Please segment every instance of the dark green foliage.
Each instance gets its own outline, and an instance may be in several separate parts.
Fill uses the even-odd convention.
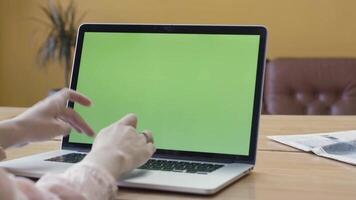
[[[69,4],[66,9],[63,9],[61,5],[56,1],[52,0],[48,0],[48,7],[40,7],[45,14],[47,18],[46,22],[37,19],[36,21],[41,22],[49,28],[49,31],[42,44],[38,51],[38,60],[41,66],[47,66],[49,62],[54,61],[58,61],[64,64],[65,70],[65,76],[66,86],[68,86],[69,80],[69,74],[71,70],[71,62],[73,51],[75,46],[77,30],[78,22],[81,21],[76,19],[76,11],[75,6],[73,0]]]

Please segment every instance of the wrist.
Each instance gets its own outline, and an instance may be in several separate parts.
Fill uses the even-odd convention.
[[[84,164],[89,163],[87,164],[94,165],[106,171],[110,174],[115,178],[119,178],[122,173],[123,166],[122,165],[124,160],[122,155],[118,155],[114,156],[112,154],[108,154],[107,151],[102,151],[106,153],[92,151],[87,154],[87,156],[80,162]]]
[[[21,127],[21,123],[15,118],[13,119],[5,120],[0,122],[0,146],[1,146],[6,149],[6,148],[19,145],[23,145],[23,144],[27,143],[27,141],[24,134],[23,128]]]

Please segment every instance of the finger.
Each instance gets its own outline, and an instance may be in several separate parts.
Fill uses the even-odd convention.
[[[91,100],[87,97],[80,93],[76,91],[65,88],[60,91],[60,94],[64,101],[72,101],[80,104],[84,106],[90,106],[91,104]]]
[[[71,127],[75,129],[78,133],[82,133],[84,131],[82,130],[81,130],[79,126],[78,126],[74,123],[71,121],[67,119],[67,120],[62,117],[59,117],[59,119],[66,122],[70,124]]]
[[[67,121],[74,125],[74,127],[78,127],[81,130],[87,135],[89,136],[93,136],[95,134],[93,130],[84,120],[80,115],[73,110],[71,109],[65,109],[64,113],[63,111],[61,118],[62,117],[64,121]]]
[[[146,140],[146,142],[149,143],[154,143],[154,141],[153,136],[151,131],[145,130],[141,133],[145,136]]]
[[[64,114],[65,119],[64,120],[69,122],[70,123],[75,127],[82,131],[79,132],[84,132],[85,134],[89,136],[93,136],[95,133],[93,130],[85,121],[80,115],[73,110],[71,109],[66,109],[64,113]]]
[[[131,126],[135,128],[136,128],[137,124],[137,118],[135,114],[133,114],[131,113],[126,115],[118,121],[118,124],[122,125],[126,125]]]
[[[59,128],[59,134],[62,135],[66,135],[70,133],[71,127],[69,124],[61,120],[56,120],[55,123]]]
[[[138,140],[139,144],[147,144],[148,143],[148,139],[146,135],[143,133],[138,133]]]
[[[151,157],[155,152],[156,150],[156,148],[153,143],[148,143],[147,145],[147,149],[150,154]]]

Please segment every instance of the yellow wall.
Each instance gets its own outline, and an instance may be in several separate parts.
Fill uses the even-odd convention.
[[[270,0],[266,1],[260,0],[99,0],[75,0],[81,12],[86,11],[85,22],[114,22],[151,23],[211,23],[234,24],[264,24],[269,28],[268,55],[271,58],[284,56],[311,57],[356,57],[356,1],[352,0]],[[41,25],[30,20],[33,17],[41,18],[43,15],[38,8],[39,4],[46,4],[45,0],[0,0],[0,105],[21,106],[29,106],[46,95],[49,89],[63,87],[63,70],[57,66],[52,66],[46,70],[38,68],[34,59],[39,43],[44,35]],[[68,0],[61,0],[61,2],[68,2]]]

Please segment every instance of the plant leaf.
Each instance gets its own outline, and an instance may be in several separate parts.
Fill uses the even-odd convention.
[[[43,23],[50,28],[49,32],[38,51],[38,59],[42,66],[47,65],[51,61],[59,61],[65,63],[66,69],[70,62],[75,44],[77,31],[77,25],[76,12],[74,1],[72,0],[71,1],[65,10],[58,1],[52,0],[48,0],[48,7],[39,6],[41,10],[45,13],[49,21],[47,24]],[[40,20],[38,21],[45,22]]]

